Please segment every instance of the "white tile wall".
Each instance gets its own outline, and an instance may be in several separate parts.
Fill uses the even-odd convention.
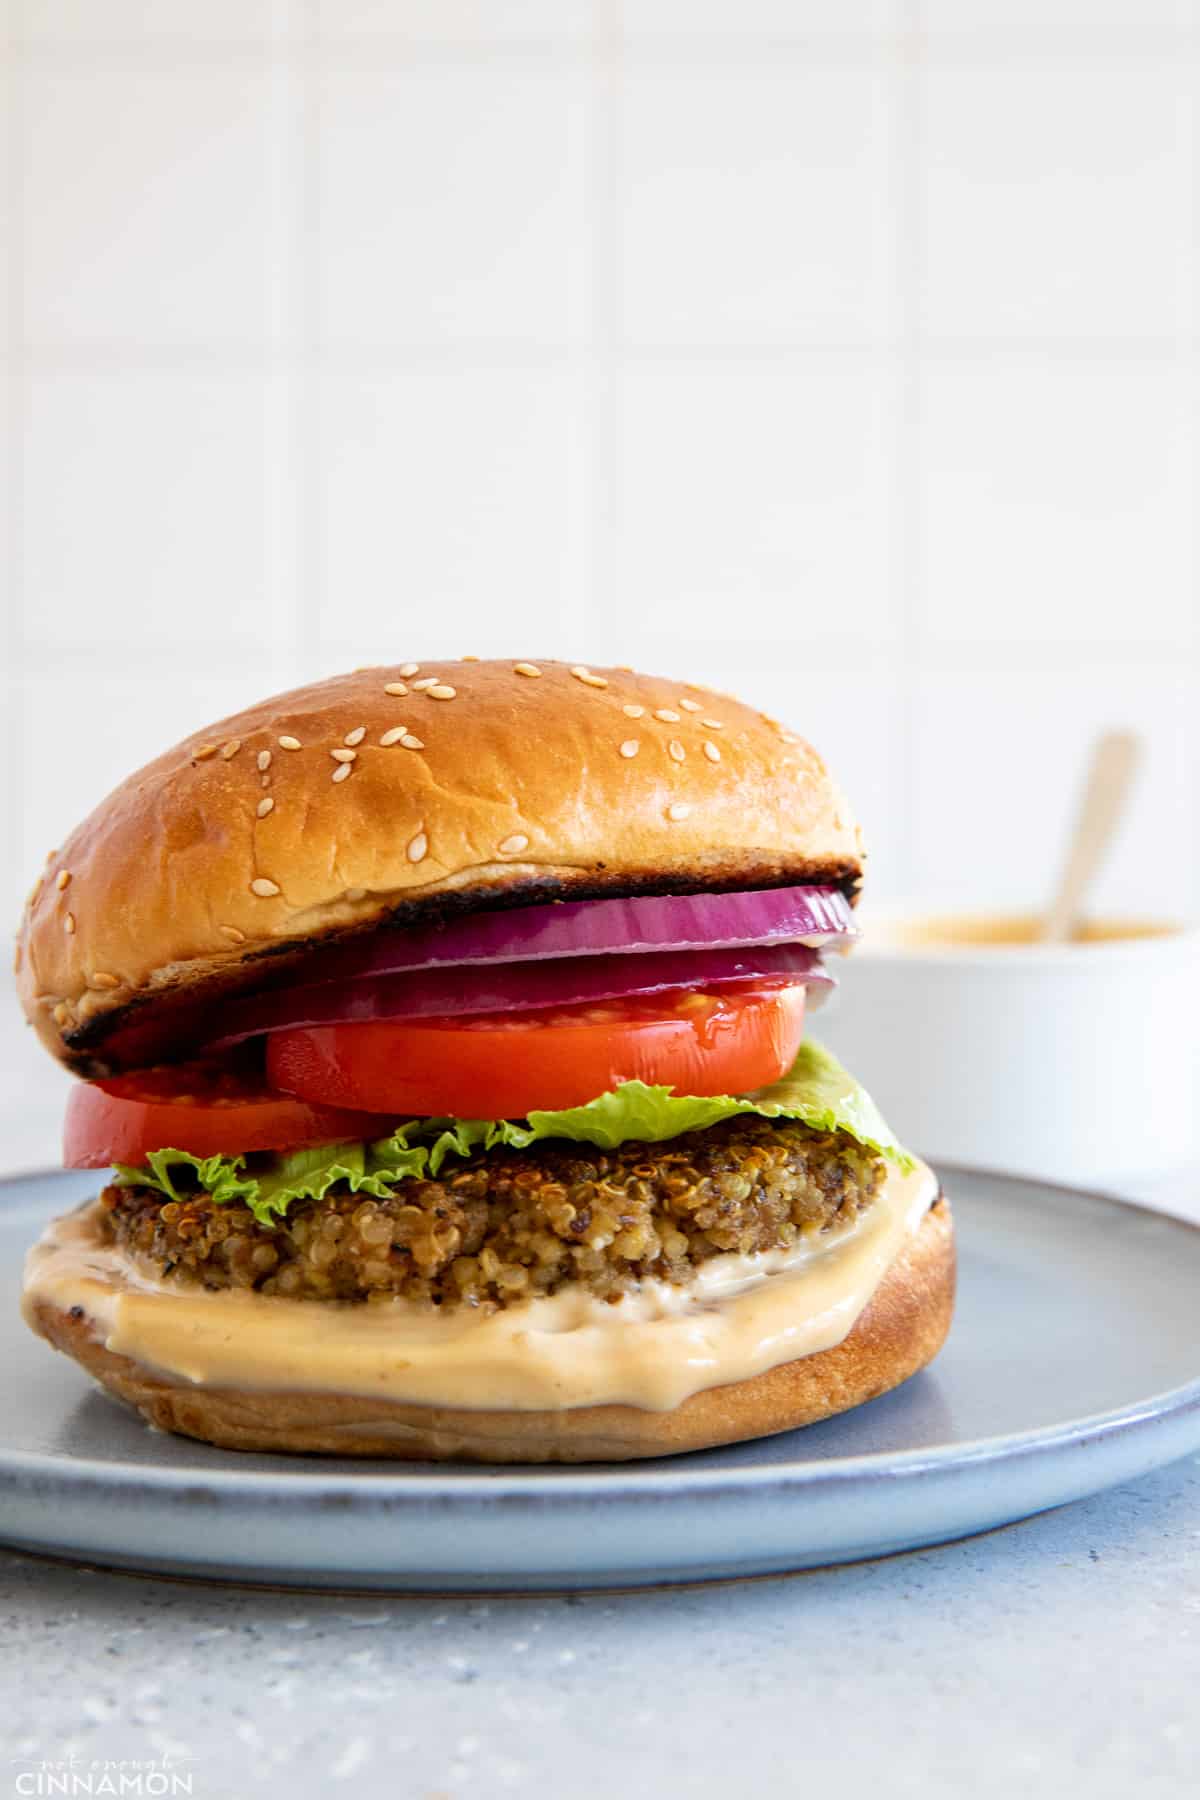
[[[267,555],[267,384],[260,372],[233,367],[85,367],[33,361],[26,374],[23,418],[22,621],[26,649],[56,656],[85,650],[93,668],[158,649],[166,655],[203,647],[232,661],[248,648],[270,649],[274,624]]]
[[[593,30],[590,0],[399,0],[315,0],[317,29],[325,43],[375,45],[432,42],[476,49],[482,45],[510,46],[524,43],[559,46],[587,41]]]
[[[731,66],[721,58],[688,68],[660,58],[645,61],[635,50],[621,85],[617,116],[616,195],[622,333],[627,344],[665,349],[719,345],[746,349],[809,342],[873,342],[893,327],[896,300],[891,136],[894,84],[870,58],[835,63],[802,54],[765,62],[752,53]]]
[[[554,637],[583,643],[588,632],[583,610],[589,499],[587,389],[576,369],[553,362],[528,366],[425,364],[326,374],[321,384],[316,483],[322,508],[318,637],[335,668],[352,644],[397,661],[450,644],[449,653],[485,654],[480,642],[501,654],[519,638],[527,652]],[[578,622],[574,632],[562,633],[565,613]]]
[[[680,643],[731,645],[750,632],[758,642],[757,666],[765,668],[782,653],[802,669],[806,646],[896,645],[899,627],[893,497],[898,382],[893,357],[805,350],[779,358],[631,357],[620,374],[617,429],[616,564],[611,609],[631,638],[638,629],[660,662]]]
[[[265,68],[107,65],[31,59],[23,72],[21,106],[23,291],[26,341],[31,347],[175,345],[262,349],[269,327],[269,264],[277,233],[271,211],[270,160],[273,117]]]
[[[1153,663],[1115,668],[1096,663],[1052,670],[1023,663],[983,673],[937,662],[918,675],[911,854],[918,869],[936,868],[938,896],[950,905],[979,901],[981,868],[987,871],[987,892],[998,904],[1019,906],[1049,889],[1078,797],[1080,746],[1115,718],[1145,735],[1149,751],[1139,777],[1141,803],[1130,815],[1117,856],[1102,873],[1097,888],[1098,905],[1152,915],[1194,891],[1197,741],[1195,676],[1186,666],[1174,675]],[[963,765],[956,779],[947,780],[947,762],[962,755]]]
[[[554,346],[587,340],[590,325],[589,130],[586,71],[559,65],[525,67],[498,59],[461,66],[452,61],[397,68],[329,68],[317,80],[315,197],[320,248],[315,269],[322,339],[328,346]]]
[[[1175,357],[1051,356],[1007,348],[989,356],[929,355],[923,377],[920,619],[928,643],[961,649],[1027,646],[1031,652],[1071,654],[1082,649],[1152,648],[1163,654],[1195,648],[1196,620],[1192,514],[1196,489],[1195,398],[1185,369]]]
[[[748,692],[818,741],[865,815],[877,892],[1014,901],[1043,892],[1093,730],[1132,722],[1150,744],[1136,814],[1106,874],[1106,899],[1200,911],[1200,632],[1197,628],[1197,110],[1200,11],[1184,0],[132,0],[6,0],[0,79],[0,344],[3,348],[0,897],[12,912],[43,852],[126,769],[173,737],[277,684],[374,657],[507,651],[638,661]]]
[[[923,276],[920,320],[925,331],[941,338],[1059,338],[1079,344],[1116,339],[1166,341],[1190,333],[1195,317],[1193,244],[1180,229],[1194,195],[1194,68],[1189,59],[1098,56],[1081,32],[1079,56],[1040,57],[1036,41],[1007,56],[933,60],[921,74]]]
[[[79,48],[128,47],[150,42],[181,49],[185,53],[210,44],[256,44],[270,39],[281,11],[276,0],[100,0],[11,0],[16,32],[27,43],[69,53]]]
[[[693,44],[711,42],[760,44],[765,39],[819,44],[842,41],[871,43],[898,24],[902,13],[897,0],[804,0],[706,0],[623,0],[620,13],[624,34],[632,44],[662,41],[677,55]]]

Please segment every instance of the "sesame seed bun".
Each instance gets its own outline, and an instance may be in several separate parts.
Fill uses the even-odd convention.
[[[178,1383],[104,1345],[105,1331],[80,1307],[66,1309],[39,1295],[26,1307],[29,1324],[155,1426],[231,1449],[327,1453],[411,1460],[474,1460],[490,1462],[581,1462],[629,1460],[696,1450],[782,1432],[844,1412],[889,1391],[928,1364],[940,1349],[949,1330],[955,1291],[955,1247],[950,1207],[939,1197],[906,1240],[847,1337],[833,1348],[779,1365],[753,1378],[700,1391],[669,1411],[655,1411],[620,1404],[532,1411],[439,1408],[323,1391],[283,1392]],[[297,1311],[320,1302],[294,1302]]]
[[[558,898],[828,883],[856,898],[864,858],[856,823],[821,760],[808,744],[749,706],[699,687],[613,668],[594,671],[559,663],[461,661],[366,669],[278,696],[193,735],[119,786],[50,858],[22,916],[16,974],[24,1010],[51,1053],[79,1073],[95,1075],[157,1059],[187,1039],[188,1008],[226,992],[253,990],[319,943],[384,924],[427,922],[456,911]]]

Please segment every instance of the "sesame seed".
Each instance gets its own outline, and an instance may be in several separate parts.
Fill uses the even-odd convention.
[[[782,742],[789,745],[795,745],[801,741],[792,734],[782,731],[778,734]]]
[[[353,765],[349,763],[344,762],[337,765],[332,773],[331,779],[335,783],[339,783],[347,779],[352,772]]]
[[[703,753],[711,763],[718,763],[721,759],[721,754],[718,747],[710,741],[706,740],[703,745]]]
[[[74,934],[76,927],[76,921],[73,913],[69,912],[65,915],[64,922],[64,929],[69,934]]]
[[[680,714],[670,709],[663,708],[655,710],[653,717],[661,722],[676,723],[680,721]]]
[[[237,754],[241,747],[241,740],[238,738],[234,738],[227,741],[221,748],[220,752],[222,759],[227,761]]]
[[[381,735],[379,742],[382,747],[390,747],[395,744],[402,742],[406,734],[406,728],[401,725],[392,728]]]
[[[403,736],[400,741],[403,748],[413,750],[422,750],[425,748],[424,741],[417,736],[411,733]]]
[[[669,743],[668,750],[669,754],[674,761],[679,762],[684,761],[686,753],[684,746],[679,740],[673,740]]]
[[[359,886],[355,886],[345,890],[344,898],[349,902],[356,903],[365,898],[367,892],[366,888]]]
[[[403,682],[394,682],[386,685],[384,690],[385,694],[394,697],[403,697],[407,695],[409,690],[407,684]]]
[[[118,988],[121,984],[119,978],[107,972],[94,972],[89,978],[89,984],[92,988],[110,990]]]
[[[281,890],[278,884],[268,878],[262,877],[255,877],[250,884],[250,891],[258,897],[273,897],[279,894]]]
[[[412,683],[414,692],[424,692],[440,684],[437,677],[428,677]]]
[[[279,746],[288,751],[299,751],[302,747],[300,740],[291,735],[282,735],[277,739]]]
[[[420,664],[412,661],[403,665],[400,670],[401,677],[410,678],[419,673]]]
[[[519,662],[514,665],[514,672],[529,678],[537,678],[541,676],[542,672],[538,666],[528,662]]]
[[[670,805],[667,809],[667,818],[675,823],[685,820],[690,814],[691,809],[689,805],[677,802]]]
[[[573,666],[570,671],[572,675],[586,685],[605,689],[608,685],[607,679],[594,674],[584,666]]]
[[[218,747],[215,743],[204,743],[196,748],[192,753],[193,760],[205,760],[216,754]]]
[[[239,944],[245,942],[245,935],[242,931],[235,927],[230,925],[221,925],[219,928],[220,932],[228,938],[232,943]]]
[[[635,739],[630,739],[621,743],[619,750],[620,755],[624,758],[631,759],[638,754],[639,744],[639,740]]]
[[[714,730],[719,730],[724,728],[724,722],[710,717],[706,717],[701,719],[700,723],[706,728]]]
[[[634,703],[626,703],[622,708],[624,715],[632,719],[638,719],[645,715],[645,706]]]
[[[65,1002],[59,1002],[53,1009],[53,1016],[55,1023],[61,1027],[65,1025],[70,1016],[70,1009]]]
[[[64,890],[69,885],[71,878],[71,873],[65,869],[58,872],[56,879],[56,886],[59,891]]]
[[[522,834],[513,834],[501,841],[497,847],[500,854],[516,854],[528,848],[529,838]]]
[[[431,686],[427,691],[429,698],[441,701],[447,701],[456,697],[457,691],[453,686],[442,684]]]
[[[477,655],[471,654],[464,654],[459,660],[463,662],[477,662],[481,659]]]
[[[410,862],[417,863],[424,859],[428,850],[428,840],[426,834],[422,831],[415,835],[407,847],[407,857]]]
[[[269,773],[264,772],[260,777],[260,787],[266,789],[270,787],[271,783],[271,778]]]
[[[357,751],[338,747],[333,749],[329,753],[332,759],[345,765],[353,762],[357,759]]]
[[[256,766],[260,772],[265,772],[270,766],[272,759],[272,752],[268,749],[264,749],[258,753],[256,760]]]
[[[696,713],[701,711],[701,704],[689,698],[681,698],[678,703],[681,708],[689,712]]]
[[[268,796],[261,799],[258,804],[256,810],[258,818],[263,818],[269,815],[273,811],[275,804],[274,799]]]
[[[366,734],[366,730],[365,726],[361,726],[352,730],[345,735],[342,742],[347,746],[355,746],[362,742]]]

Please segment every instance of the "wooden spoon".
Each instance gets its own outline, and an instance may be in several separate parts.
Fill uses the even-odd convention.
[[[1141,739],[1134,732],[1113,730],[1100,735],[1094,746],[1085,790],[1055,895],[1042,922],[1038,941],[1049,944],[1068,942],[1076,933],[1086,896],[1122,819],[1142,749]]]

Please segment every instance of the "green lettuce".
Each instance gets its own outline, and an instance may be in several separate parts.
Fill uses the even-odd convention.
[[[580,1107],[558,1111],[534,1111],[524,1120],[413,1119],[398,1126],[390,1136],[375,1141],[328,1144],[288,1153],[202,1158],[168,1148],[149,1153],[146,1167],[117,1166],[117,1185],[149,1187],[176,1201],[184,1196],[175,1179],[186,1171],[219,1203],[242,1200],[261,1223],[270,1225],[300,1199],[321,1199],[335,1184],[346,1183],[351,1190],[384,1199],[406,1178],[438,1175],[446,1160],[503,1145],[522,1149],[542,1139],[565,1139],[611,1149],[627,1141],[661,1142],[742,1114],[794,1119],[820,1132],[844,1132],[906,1170],[913,1166],[868,1094],[827,1050],[805,1041],[790,1072],[774,1085],[745,1096],[698,1097],[675,1094],[671,1088],[630,1081]]]

